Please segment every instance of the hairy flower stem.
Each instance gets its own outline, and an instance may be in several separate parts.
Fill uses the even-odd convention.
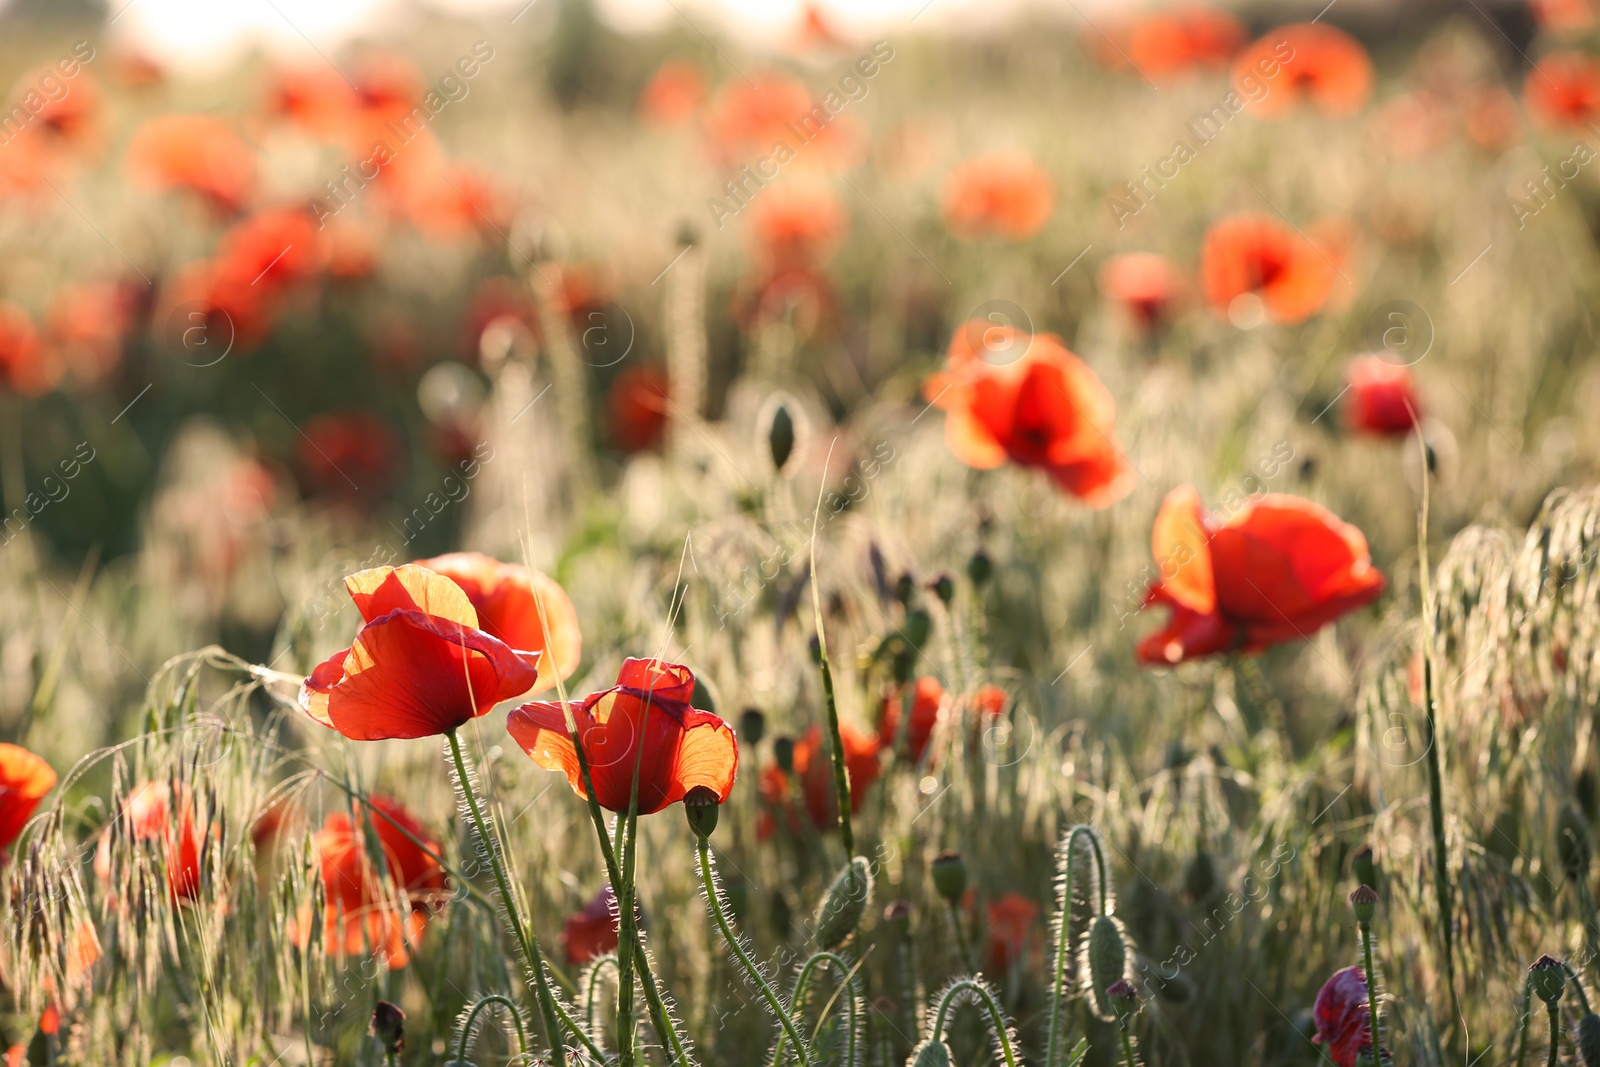
[[[841,1062],[847,1066],[860,1063],[859,1045],[861,1024],[859,999],[853,986],[859,963],[852,969],[841,956],[831,952],[817,952],[805,962],[796,978],[790,1000],[791,1007],[804,1003],[812,978],[820,966],[831,964],[841,973],[840,994],[845,996],[849,1029],[849,1042]],[[781,1064],[787,1034],[779,1033],[770,1061],[774,1065]]]
[[[758,988],[772,1013],[777,1017],[785,1033],[793,1044],[802,1067],[808,1067],[810,1060],[809,1051],[788,1011],[783,1006],[777,994],[750,956],[732,928],[724,909],[721,895],[714,876],[709,851],[709,841],[703,837],[698,839],[698,854],[703,888],[711,911],[717,922],[720,932],[749,978]]]
[[[833,774],[839,825],[847,863],[855,856],[853,830],[851,820],[851,795],[834,687],[823,622],[816,562],[816,537],[823,501],[823,489],[820,485],[817,506],[814,514],[810,545],[811,590],[818,648],[817,653],[824,693],[832,755]],[[822,484],[826,485],[826,460]]]
[[[1560,1019],[1558,1007],[1558,1003],[1553,1001],[1548,1004],[1548,1011],[1550,1034],[1550,1042],[1547,1063],[1547,1067],[1557,1067],[1558,1062],[1560,1031]]]
[[[555,1067],[565,1067],[566,1055],[561,1022],[536,940],[522,921],[496,844],[490,833],[473,788],[457,732],[452,728],[446,734],[454,762],[460,789],[465,799],[477,833],[481,849],[490,863],[506,914],[506,920],[516,936],[524,967],[534,978],[537,998],[544,1015]],[[572,1027],[579,1037],[587,1041],[586,1035]]]
[[[498,1004],[504,1007],[510,1014],[516,1026],[520,1050],[525,1056],[528,1051],[527,1037],[520,1011],[512,1000],[500,994],[491,993],[484,996],[471,1008],[462,1023],[458,1037],[455,1060],[467,1063],[468,1046],[473,1027],[479,1014],[489,1005]]]
[[[1369,1011],[1369,1028],[1375,1064],[1377,1062],[1381,1046],[1380,1023],[1376,995],[1376,979],[1373,966],[1371,922],[1359,922],[1359,928],[1363,944],[1365,981]]]
[[[1070,940],[1076,846],[1080,837],[1088,841],[1097,869],[1098,913],[1106,913],[1106,867],[1099,840],[1090,826],[1080,823],[1069,830],[1062,847],[1062,894],[1058,922],[1049,1026],[1044,1067],[1056,1067],[1058,1051],[1063,1043],[1061,1019],[1066,991],[1066,972],[1071,953]]]
[[[931,1033],[932,1040],[943,1041],[948,1016],[957,998],[964,993],[971,993],[988,1012],[992,1029],[994,1033],[1006,1067],[1017,1067],[1018,1063],[1001,1008],[988,988],[980,981],[968,978],[953,982],[940,999]]]

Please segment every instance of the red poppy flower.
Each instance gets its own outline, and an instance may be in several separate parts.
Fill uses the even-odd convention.
[[[337,956],[372,954],[391,968],[404,967],[418,942],[433,908],[441,902],[446,888],[446,873],[429,852],[440,854],[440,846],[415,817],[394,799],[374,795],[369,801],[376,810],[364,819],[382,850],[383,875],[366,851],[367,827],[344,812],[331,813],[313,839],[323,890],[323,937],[327,951]],[[290,932],[294,943],[304,947],[311,924],[311,910],[307,906],[297,917]]]
[[[54,361],[47,359],[34,323],[26,311],[12,303],[0,301],[0,386],[26,395],[41,395],[50,391],[60,376]]]
[[[564,589],[551,577],[520,564],[503,563],[477,552],[459,552],[417,561],[418,565],[448,577],[464,591],[476,612],[480,628],[516,650],[540,653],[540,679],[531,692],[537,692],[553,687],[558,677],[563,680],[570,676],[581,660],[581,637],[576,612]],[[544,630],[547,622],[552,645],[547,649]]]
[[[956,167],[947,179],[942,200],[944,218],[949,231],[962,240],[974,241],[994,237],[1015,241],[1025,240],[1039,231],[1049,219],[1053,206],[1053,190],[1048,174],[1024,153],[1000,152],[969,159]]]
[[[227,123],[209,116],[173,114],[150,119],[134,135],[128,147],[127,164],[135,178],[154,189],[187,189],[203,195],[222,211],[231,212],[238,210],[248,197],[255,183],[255,156]]]
[[[838,301],[833,286],[825,274],[814,266],[804,265],[762,273],[735,292],[731,309],[733,318],[746,331],[756,331],[762,324],[788,317],[800,339],[810,338],[832,326]]]
[[[941,715],[946,695],[942,685],[934,677],[923,677],[916,680],[912,690],[911,709],[906,732],[906,750],[912,764],[920,765]],[[893,749],[898,740],[901,720],[902,697],[900,692],[891,692],[885,699],[880,720],[879,739],[883,747]]]
[[[826,261],[849,224],[845,210],[835,193],[825,187],[812,185],[786,185],[770,191],[751,205],[747,234],[753,256],[770,272],[814,266]]]
[[[485,171],[464,163],[447,163],[434,167],[421,167],[394,173],[395,201],[401,214],[425,235],[438,240],[461,240],[482,233],[502,231],[510,224],[511,202],[496,180]]]
[[[312,278],[323,266],[323,246],[312,216],[306,211],[290,208],[279,208],[258,212],[234,224],[223,236],[218,251],[218,261],[223,272],[244,285],[262,287],[263,292],[273,293],[291,284]]]
[[[1238,20],[1226,12],[1201,5],[1178,5],[1140,17],[1128,31],[1126,45],[1128,59],[1139,72],[1157,81],[1197,68],[1225,67],[1244,41],[1244,31]]]
[[[1172,608],[1167,626],[1139,642],[1138,659],[1145,664],[1174,664],[1183,660],[1231,650],[1255,652],[1275,644],[1306,637],[1338,617],[1374,599],[1384,589],[1384,577],[1372,566],[1363,534],[1318,505],[1294,496],[1267,494],[1224,521],[1204,513],[1198,492],[1186,485],[1169,493],[1155,522],[1152,543],[1160,577],[1151,586],[1146,602]]]
[[[82,146],[92,139],[95,123],[101,108],[102,95],[98,85],[86,71],[80,70],[66,85],[67,91],[55,99],[43,98],[41,108],[33,115],[33,120],[55,142],[65,147]],[[42,68],[23,76],[22,85],[38,86],[44,77],[55,77],[59,85],[61,81],[52,68]]]
[[[181,786],[176,792],[166,781],[148,781],[138,785],[130,792],[120,815],[122,833],[135,842],[160,845],[171,895],[175,901],[190,901],[199,894],[202,874],[200,853],[202,835],[197,825],[195,800],[190,792]],[[101,837],[94,863],[96,875],[105,882],[112,879],[112,832],[110,827]]]
[[[302,427],[297,445],[296,464],[303,489],[310,495],[325,496],[349,503],[361,502],[371,505],[383,496],[395,478],[404,443],[388,423],[373,413],[356,410],[321,415],[307,421]]]
[[[1530,9],[1541,26],[1553,32],[1564,33],[1588,29],[1595,24],[1595,14],[1590,0],[1529,0]]]
[[[820,832],[837,827],[837,803],[831,755],[823,743],[820,727],[814,725],[793,745],[794,778],[798,780],[801,800],[810,823]],[[859,812],[872,785],[880,775],[882,744],[876,735],[860,731],[848,723],[841,723],[840,728],[851,795],[852,814]],[[772,837],[781,815],[786,829],[792,834],[798,834],[799,824],[793,802],[791,777],[775,765],[769,765],[762,774],[758,787],[764,809],[758,824],[758,837],[763,840]]]
[[[665,62],[658,68],[641,93],[637,105],[640,118],[649,123],[663,127],[681,127],[689,122],[705,98],[706,90],[705,79],[697,64],[688,59],[672,59]]]
[[[1578,52],[1557,52],[1543,57],[1528,74],[1524,83],[1524,101],[1535,119],[1542,125],[1583,129],[1600,118],[1600,60]]]
[[[1347,371],[1348,398],[1342,409],[1347,426],[1356,432],[1382,436],[1401,436],[1411,433],[1420,417],[1421,410],[1414,379],[1408,367],[1391,363],[1373,354],[1352,359]]]
[[[649,364],[640,364],[623,369],[613,381],[607,395],[607,421],[610,441],[621,451],[630,454],[658,446],[664,439],[669,418],[669,386],[665,373],[659,368]]]
[[[1152,253],[1127,253],[1111,257],[1102,267],[1099,277],[1101,287],[1105,294],[1124,308],[1132,319],[1147,331],[1167,320],[1184,284],[1182,274],[1168,257]]]
[[[71,370],[73,377],[80,382],[92,385],[104,379],[120,363],[125,339],[137,314],[136,300],[127,286],[116,282],[90,282],[68,286],[57,292],[51,302],[47,318],[47,333],[58,364]]]
[[[443,575],[416,565],[368,569],[345,578],[346,588],[365,621],[350,648],[336,653],[317,667],[301,686],[298,704],[314,719],[355,740],[422,737],[446,733],[491,710],[497,704],[530,691],[537,678],[538,653],[518,651],[480,629],[478,615],[461,587]]]
[[[1326,1046],[1328,1057],[1339,1067],[1354,1067],[1360,1050],[1372,1044],[1366,980],[1360,967],[1351,966],[1336,972],[1327,980],[1317,995],[1314,1006],[1314,1018],[1317,1031],[1313,1041]]]
[[[1304,99],[1331,115],[1351,115],[1363,108],[1372,93],[1373,67],[1364,47],[1351,36],[1321,21],[1279,26],[1243,50],[1234,61],[1235,91],[1250,101],[1248,110],[1262,118],[1282,118]]]
[[[205,367],[223,358],[225,353],[245,353],[258,346],[269,335],[273,320],[271,294],[220,259],[202,259],[186,264],[162,290],[162,307],[155,318],[169,324],[174,335],[163,339],[182,350],[181,357],[191,365]]]
[[[34,814],[40,801],[55,787],[57,776],[53,769],[40,757],[17,745],[0,742],[0,853],[8,849]]]
[[[986,906],[987,925],[984,958],[985,969],[993,976],[1005,975],[1014,967],[1026,965],[1037,958],[1042,943],[1037,924],[1039,909],[1032,901],[1013,891],[1008,891]]]
[[[1479,147],[1489,152],[1501,152],[1518,141],[1521,135],[1520,118],[1514,98],[1505,88],[1497,84],[1486,84],[1469,89],[1465,106],[1465,128],[1468,138]]]
[[[690,707],[695,681],[688,667],[670,662],[629,658],[623,663],[616,686],[571,705],[600,806],[618,813],[628,812],[636,762],[638,766],[638,813],[646,816],[682,799],[689,790],[701,785],[714,791],[720,804],[728,800],[737,771],[738,752],[733,730],[715,714]],[[535,762],[546,769],[565,773],[574,792],[586,796],[576,750],[560,703],[535,701],[512,711],[507,722],[508,731]]]
[[[563,925],[561,940],[568,966],[580,966],[615,950],[619,943],[619,931],[617,921],[617,899],[609,883],[601,889],[584,908],[568,917]]]
[[[767,158],[804,160],[806,166],[828,168],[848,164],[855,154],[856,129],[846,117],[830,114],[825,105],[826,96],[815,99],[803,83],[786,73],[769,72],[731,80],[718,89],[708,107],[705,124],[713,157],[721,164],[737,167]],[[775,145],[783,145],[787,154],[775,153]]]
[[[1114,502],[1131,490],[1134,471],[1113,441],[1115,404],[1099,378],[1052,334],[1031,335],[975,319],[956,331],[947,358],[948,370],[930,376],[923,385],[924,397],[946,411],[946,440],[953,454],[974,469],[994,469],[1009,459],[1019,465],[1044,469],[1059,487],[1098,509]]]
[[[972,705],[981,721],[997,719],[1004,713],[1008,700],[1007,692],[999,686],[987,683],[977,691],[972,700]]]
[[[1201,277],[1206,300],[1220,313],[1231,315],[1240,296],[1257,296],[1266,315],[1278,323],[1294,323],[1306,319],[1327,303],[1336,273],[1332,255],[1276,218],[1261,214],[1240,214],[1219,220],[1208,229],[1202,252]]]

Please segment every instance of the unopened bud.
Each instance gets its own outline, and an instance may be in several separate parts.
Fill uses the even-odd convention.
[[[915,591],[915,580],[911,572],[902,572],[895,582],[895,597],[902,605],[909,606]]]
[[[1100,915],[1093,920],[1087,935],[1088,978],[1093,992],[1094,1007],[1101,1018],[1109,1022],[1116,1017],[1107,990],[1125,977],[1127,948],[1122,931],[1116,919],[1106,915]]]
[[[872,879],[867,859],[857,856],[836,875],[825,894],[815,916],[815,939],[821,949],[830,950],[843,943],[856,929],[870,900],[872,889]]]
[[[794,770],[794,754],[795,742],[793,738],[788,736],[775,737],[773,748],[773,755],[778,768],[786,774],[792,774]]]
[[[969,579],[975,587],[981,590],[990,580],[993,574],[993,563],[987,551],[979,547],[969,559],[967,567],[967,574]]]
[[[1583,1067],[1600,1067],[1600,1015],[1589,1013],[1580,1018],[1577,1026],[1575,1042]]]
[[[883,916],[884,923],[897,936],[904,937],[910,930],[911,905],[903,900],[897,900],[888,905],[885,909]]]
[[[908,1067],[950,1067],[952,1060],[951,1050],[941,1041],[929,1040],[917,1046],[908,1062]]]
[[[929,587],[943,604],[949,606],[954,594],[954,581],[948,573],[941,573],[929,583]]]
[[[1113,1012],[1119,1021],[1126,1021],[1138,1012],[1140,1005],[1139,995],[1135,987],[1123,977],[1112,984],[1104,992]]]
[[[784,472],[795,452],[797,433],[794,417],[787,405],[780,401],[772,409],[765,436],[774,470],[780,474]]]
[[[369,1030],[371,1035],[376,1038],[387,1054],[397,1055],[405,1049],[404,1028],[405,1012],[395,1004],[380,1000],[373,1010]]]
[[[765,716],[759,709],[752,707],[745,710],[741,713],[739,724],[739,735],[742,741],[752,747],[759,745],[765,734]]]
[[[967,869],[964,858],[957,852],[944,852],[935,857],[931,864],[930,871],[936,891],[948,902],[957,903],[965,892],[967,881]]]

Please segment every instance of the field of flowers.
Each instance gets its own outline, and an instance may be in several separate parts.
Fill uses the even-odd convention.
[[[539,0],[477,17],[415,11],[351,44],[246,59],[205,77],[165,68],[84,6],[19,3],[0,20],[0,766],[0,1045],[7,1065],[422,1064],[1154,1067],[1600,1063],[1595,851],[1600,802],[1600,26],[1589,0],[1059,7],[969,26],[924,10],[861,35],[818,6],[776,38],[753,40],[692,6],[649,35],[615,31],[584,0]]]

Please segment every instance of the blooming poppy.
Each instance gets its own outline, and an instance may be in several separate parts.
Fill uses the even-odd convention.
[[[1131,490],[1134,471],[1113,441],[1115,404],[1100,379],[1052,334],[1031,335],[975,320],[955,331],[947,358],[947,370],[930,376],[923,385],[924,398],[946,411],[946,440],[953,454],[974,469],[995,469],[1008,459],[1020,466],[1043,468],[1059,487],[1098,509],[1114,502]]]
[[[370,505],[383,496],[396,476],[403,443],[388,423],[374,413],[360,410],[349,410],[329,413],[310,419],[302,426],[295,459],[302,487],[309,495],[328,496],[350,504],[359,500]]]
[[[821,264],[828,258],[849,223],[844,208],[835,193],[823,186],[798,184],[782,186],[767,193],[751,205],[747,235],[754,257],[770,272]]]
[[[937,679],[929,676],[916,679],[911,689],[911,707],[906,729],[906,751],[912,764],[920,765],[929,745],[945,704],[945,691]],[[901,722],[902,696],[901,691],[894,691],[887,696],[883,704],[879,730],[879,740],[885,748],[894,748],[898,740]]]
[[[1365,48],[1350,35],[1321,21],[1280,26],[1244,49],[1234,61],[1235,90],[1250,101],[1250,110],[1261,118],[1283,118],[1302,100],[1309,101],[1326,113],[1339,116],[1354,114],[1364,106],[1372,92],[1373,68]]]
[[[769,72],[731,80],[719,88],[708,105],[705,127],[713,157],[722,165],[738,166],[769,157],[781,164],[797,159],[812,167],[830,168],[846,164],[854,157],[855,129],[845,117],[829,112],[824,99],[814,99],[804,84],[787,73]]]
[[[310,212],[293,208],[277,208],[257,212],[233,224],[223,236],[218,249],[218,259],[227,273],[239,282],[251,286],[262,286],[266,292],[274,292],[294,283],[312,278],[323,266],[322,243]]]
[[[692,119],[705,97],[706,89],[705,80],[698,65],[689,59],[669,59],[658,68],[640,94],[637,107],[641,119],[657,126],[670,128],[684,125]]]
[[[185,189],[201,194],[222,211],[232,213],[244,204],[255,184],[256,164],[254,155],[226,122],[207,115],[170,114],[150,119],[134,134],[127,151],[127,166],[136,179],[157,190]]]
[[[169,324],[172,335],[164,339],[182,351],[181,357],[192,365],[205,367],[221,360],[226,353],[247,352],[259,345],[271,331],[274,308],[268,290],[255,285],[229,262],[218,259],[201,259],[186,264],[163,289],[158,319]]]
[[[1218,312],[1236,317],[1240,297],[1256,296],[1264,313],[1276,322],[1288,324],[1305,320],[1328,301],[1336,273],[1332,254],[1286,224],[1265,214],[1247,213],[1222,218],[1207,230],[1202,253],[1201,280],[1206,299]]]
[[[724,803],[730,795],[738,766],[738,749],[732,728],[716,715],[690,706],[696,682],[688,667],[670,662],[630,658],[624,661],[615,686],[570,705],[600,806],[620,814],[629,811],[636,763],[638,767],[638,814],[649,815],[683,799],[688,790],[704,785]],[[548,770],[563,772],[577,795],[586,796],[582,772],[560,702],[532,702],[510,712],[507,730],[536,763]]]
[[[1347,399],[1343,407],[1344,422],[1355,432],[1379,436],[1402,436],[1410,433],[1420,417],[1421,407],[1412,373],[1408,367],[1391,363],[1377,355],[1365,355],[1352,360],[1347,370]]]
[[[558,677],[563,680],[571,675],[581,659],[581,640],[576,611],[565,591],[553,578],[520,564],[503,563],[477,552],[459,552],[417,561],[418,565],[446,576],[463,589],[476,612],[480,628],[516,650],[540,652],[540,680],[533,688],[534,693],[554,686]],[[546,648],[545,629],[548,624],[551,646]]]
[[[1166,605],[1172,610],[1168,625],[1139,642],[1138,659],[1145,664],[1174,664],[1183,660],[1231,650],[1255,652],[1275,644],[1306,637],[1338,617],[1374,599],[1384,589],[1384,577],[1372,566],[1363,534],[1318,505],[1298,497],[1271,493],[1258,498],[1227,520],[1205,514],[1197,491],[1186,485],[1168,493],[1155,522],[1151,543],[1160,574],[1147,593],[1146,605]]]
[[[661,368],[648,364],[638,364],[624,369],[614,378],[607,394],[607,423],[610,441],[622,452],[631,454],[655,447],[663,442],[670,413],[668,380]]]
[[[68,286],[58,291],[52,299],[46,319],[46,333],[57,364],[70,369],[75,379],[86,384],[98,383],[121,361],[124,344],[138,311],[137,302],[128,286],[115,282],[88,282]]]
[[[765,810],[758,824],[758,837],[764,840],[772,836],[781,814],[788,832],[797,834],[799,826],[792,800],[792,789],[797,783],[805,812],[813,827],[822,832],[837,826],[837,801],[831,754],[823,744],[820,726],[813,725],[793,745],[793,777],[775,765],[769,765],[761,776],[758,788]],[[880,775],[882,744],[877,735],[860,731],[848,723],[840,723],[840,730],[851,797],[852,813],[859,813],[870,788]]]
[[[159,844],[172,899],[179,901],[193,900],[199,894],[201,882],[201,833],[197,825],[196,805],[192,792],[180,785],[176,790],[165,781],[146,781],[136,786],[128,795],[119,817],[121,833],[134,842],[146,845]],[[94,863],[95,874],[105,882],[112,879],[112,833],[109,828],[101,837]]]
[[[539,652],[518,651],[480,629],[477,614],[463,589],[449,578],[424,567],[409,565],[364,570],[344,579],[347,588],[364,621],[351,647],[328,657],[301,685],[298,704],[314,719],[354,740],[415,738],[446,733],[491,710],[498,703],[528,692],[536,683]]]
[[[1327,1055],[1337,1067],[1355,1067],[1359,1052],[1372,1044],[1367,984],[1360,967],[1350,966],[1334,973],[1322,987],[1316,998],[1313,1011],[1316,1030],[1313,1042],[1326,1046]]]
[[[616,949],[619,943],[619,931],[617,921],[617,899],[612,887],[607,883],[586,906],[566,919],[560,937],[568,966],[580,966]]]
[[[985,968],[993,975],[1005,975],[1014,967],[1025,965],[1038,956],[1041,942],[1036,926],[1039,913],[1038,905],[1015,891],[1007,891],[986,906],[987,923],[984,956]]]
[[[366,827],[345,812],[331,813],[313,838],[323,892],[324,944],[333,955],[359,955],[368,950],[391,968],[404,967],[428,920],[431,908],[439,904],[446,888],[445,871],[431,853],[440,854],[440,846],[416,818],[394,799],[375,795],[368,800],[376,810],[365,818],[382,852],[382,875],[367,851]],[[295,918],[291,939],[303,947],[311,924],[311,912],[308,906]]]
[[[1100,270],[1099,280],[1102,291],[1126,310],[1130,317],[1145,330],[1153,329],[1168,319],[1184,283],[1178,268],[1167,257],[1152,253],[1126,253],[1110,257]]]
[[[4,852],[15,841],[43,798],[56,785],[57,773],[41,758],[20,746],[0,742],[0,852]]]
[[[10,302],[0,301],[0,386],[26,395],[42,395],[54,387],[57,377],[54,365],[46,356],[40,341],[39,333],[32,319],[24,309]]]
[[[1544,57],[1536,63],[1524,81],[1524,100],[1530,112],[1541,125],[1583,129],[1600,118],[1600,60],[1577,52],[1557,52]]]
[[[973,241],[994,237],[1015,241],[1025,240],[1040,231],[1052,213],[1054,195],[1050,179],[1043,169],[1026,154],[1015,152],[998,152],[969,159],[957,166],[946,181],[942,199],[942,209],[946,225],[950,232],[962,240]]]
[[[1142,16],[1133,23],[1127,34],[1126,51],[1132,66],[1145,76],[1159,81],[1193,69],[1225,66],[1244,42],[1244,31],[1237,19],[1227,12],[1199,4],[1181,4]]]
[[[101,94],[98,84],[86,71],[81,70],[72,79],[65,92],[57,98],[41,98],[41,106],[33,115],[33,120],[56,143],[64,147],[83,146],[92,138],[95,123],[101,108]],[[50,67],[24,75],[23,84],[39,85],[42,78],[53,76],[54,72]]]

